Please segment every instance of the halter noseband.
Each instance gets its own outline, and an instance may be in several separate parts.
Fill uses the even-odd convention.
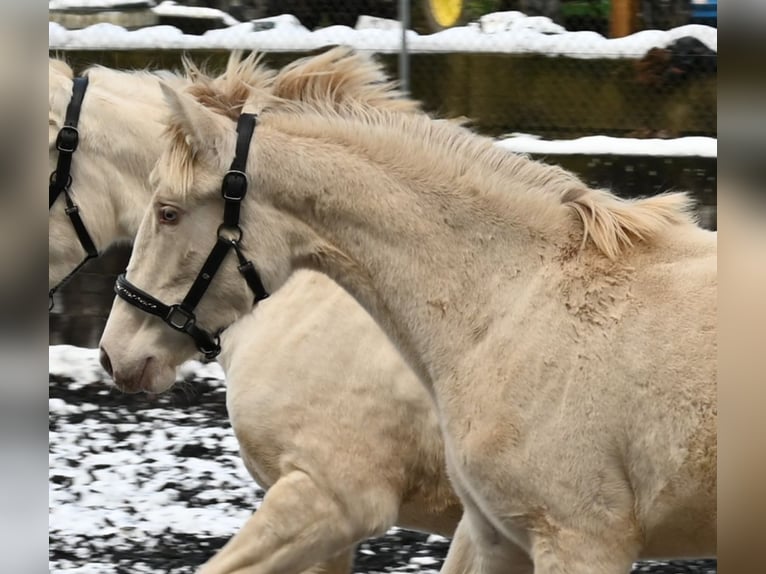
[[[173,329],[188,334],[194,341],[199,351],[210,361],[220,353],[219,332],[211,333],[197,326],[194,310],[214,278],[230,249],[234,249],[239,262],[238,269],[255,295],[254,303],[269,297],[252,262],[245,258],[240,245],[242,230],[239,225],[241,203],[247,193],[248,181],[245,171],[250,142],[256,125],[256,115],[243,113],[239,118],[237,126],[237,139],[235,157],[228,172],[224,175],[221,194],[225,202],[223,222],[218,229],[216,242],[181,304],[167,305],[128,281],[124,273],[119,276],[115,285],[115,293],[125,301],[147,313],[157,316]],[[234,238],[227,238],[221,234],[226,230],[235,232]]]
[[[98,251],[79,213],[79,209],[70,196],[70,190],[72,182],[71,169],[72,157],[79,144],[79,133],[77,126],[83,100],[88,84],[88,77],[78,77],[73,79],[72,96],[66,110],[65,121],[57,136],[56,145],[58,152],[57,168],[50,174],[49,185],[49,211],[63,192],[66,202],[65,211],[71,222],[80,243],[86,253],[86,257],[68,274],[59,283],[49,290],[49,312],[53,307],[53,294],[88,261],[98,256]]]

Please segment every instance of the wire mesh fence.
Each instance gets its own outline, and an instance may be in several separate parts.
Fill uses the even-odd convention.
[[[608,187],[627,198],[670,190],[689,190],[697,200],[703,225],[716,227],[717,43],[715,0],[188,0],[184,2],[141,0],[50,0],[50,54],[64,56],[77,72],[95,63],[117,68],[178,69],[184,53],[216,70],[223,69],[231,49],[262,51],[266,65],[276,68],[328,46],[340,44],[375,53],[391,77],[400,79],[426,110],[440,117],[467,118],[476,131],[496,138],[514,149],[569,168],[593,186]],[[108,313],[114,276],[125,266],[127,251],[122,249],[92,264],[61,291],[51,321],[51,342],[94,345]]]

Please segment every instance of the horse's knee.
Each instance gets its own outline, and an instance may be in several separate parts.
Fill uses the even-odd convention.
[[[370,488],[360,495],[347,496],[345,506],[347,520],[356,526],[359,539],[384,535],[397,522],[398,516],[401,504],[401,497],[391,490],[386,488]]]

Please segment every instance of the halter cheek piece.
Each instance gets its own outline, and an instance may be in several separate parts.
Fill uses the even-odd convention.
[[[79,144],[79,133],[77,127],[83,100],[88,84],[88,77],[78,77],[73,79],[72,96],[67,108],[63,127],[58,132],[56,143],[58,153],[57,168],[50,174],[49,185],[49,211],[63,192],[66,203],[65,212],[70,220],[80,243],[86,253],[86,257],[63,279],[49,291],[49,310],[53,309],[53,294],[88,261],[98,256],[98,251],[79,214],[79,209],[70,196],[70,190],[72,182],[71,167],[72,157]]]
[[[147,313],[157,316],[173,329],[188,334],[194,341],[198,349],[208,360],[212,360],[220,353],[219,332],[214,334],[199,327],[196,323],[195,309],[219,269],[230,249],[234,249],[239,262],[238,269],[255,295],[254,303],[269,297],[253,264],[245,258],[240,245],[242,230],[239,225],[241,203],[247,193],[248,181],[245,171],[250,142],[256,125],[256,115],[242,113],[238,120],[235,158],[223,179],[221,194],[225,202],[223,222],[218,229],[216,242],[181,304],[167,305],[129,282],[124,273],[119,276],[115,285],[115,293],[125,301]],[[228,238],[221,234],[227,230],[234,233],[234,238]]]

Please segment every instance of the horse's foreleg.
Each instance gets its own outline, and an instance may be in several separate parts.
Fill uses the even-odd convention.
[[[639,545],[635,536],[631,535],[628,529],[614,529],[610,532],[585,535],[575,531],[560,529],[554,535],[541,537],[534,541],[532,551],[535,567],[535,574],[628,574],[631,570],[633,562],[638,558]]]
[[[464,514],[457,528],[449,550],[447,558],[440,572],[442,574],[533,574],[534,570],[531,560],[523,549],[504,538],[499,540],[487,524],[479,524],[483,519],[477,516],[469,516],[469,511]]]
[[[303,573],[304,574],[347,574],[351,572],[356,546],[352,547],[352,548],[342,552],[334,557]]]
[[[332,495],[320,489],[310,476],[303,472],[295,471],[278,480],[268,491],[261,506],[248,520],[241,530],[224,546],[222,550],[202,567],[198,574],[263,574],[301,572],[324,563],[328,573],[340,574],[340,568],[349,561],[340,554],[349,549],[361,538],[365,537]]]

